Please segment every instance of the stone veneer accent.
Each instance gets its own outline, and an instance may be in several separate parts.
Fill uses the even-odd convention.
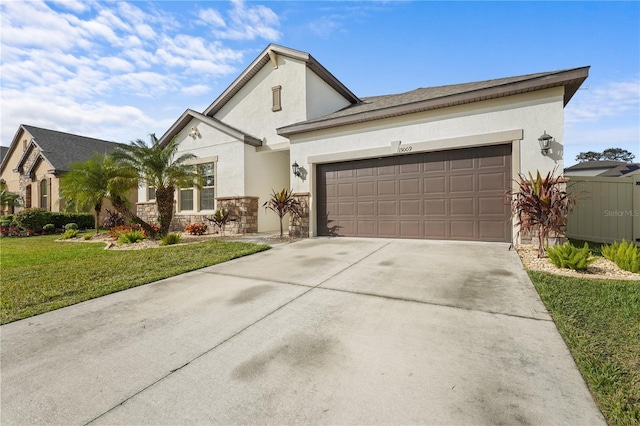
[[[258,233],[258,207],[259,209],[258,197],[246,196],[237,196],[235,197],[222,197],[216,198],[216,209],[226,209],[229,213],[229,221],[225,227],[225,233],[236,234]]]
[[[223,197],[217,198],[216,209],[227,209],[230,212],[229,221],[225,227],[225,234],[237,234],[258,233],[258,197],[247,197]],[[186,226],[191,223],[205,223],[208,227],[208,233],[214,233],[218,231],[213,223],[205,219],[205,216],[210,216],[213,214],[176,214],[174,209],[174,215],[171,222],[170,231],[175,232],[183,231]],[[157,206],[155,202],[141,202],[137,204],[137,215],[142,219],[150,223],[158,223],[158,213]]]
[[[309,203],[310,194],[308,193],[294,193],[293,196],[300,204],[301,208],[301,215],[298,217],[290,214],[289,235],[293,237],[309,238],[310,232],[310,226]]]

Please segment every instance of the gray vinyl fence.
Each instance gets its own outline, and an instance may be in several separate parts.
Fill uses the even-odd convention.
[[[567,186],[567,191],[578,195],[577,204],[569,215],[567,225],[567,235],[571,238],[590,241],[609,243],[623,239],[640,244],[640,174],[626,177],[601,177],[571,176]]]

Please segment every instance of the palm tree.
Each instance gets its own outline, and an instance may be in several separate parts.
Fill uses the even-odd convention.
[[[292,214],[299,217],[301,213],[301,207],[299,202],[293,195],[293,191],[289,189],[285,188],[278,192],[272,190],[271,198],[262,205],[266,209],[274,211],[280,217],[280,237],[283,238],[283,217],[288,213]]]
[[[159,232],[161,236],[168,233],[173,214],[175,193],[176,188],[200,186],[200,178],[195,167],[186,163],[198,157],[192,154],[183,154],[177,157],[178,144],[176,139],[172,139],[167,145],[161,146],[155,134],[150,134],[150,145],[140,139],[136,140],[114,152],[114,157],[136,172],[140,179],[146,181],[149,186],[155,188],[156,202],[158,210]]]
[[[71,164],[69,171],[61,177],[61,193],[65,198],[68,205],[81,210],[92,208],[95,213],[95,228],[97,234],[99,227],[99,218],[104,200],[108,199],[116,206],[120,200],[127,200],[127,194],[138,186],[137,174],[130,170],[122,167],[118,162],[108,155],[96,153],[88,161]]]

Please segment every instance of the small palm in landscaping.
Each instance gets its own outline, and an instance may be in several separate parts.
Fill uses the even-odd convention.
[[[592,256],[587,243],[581,249],[574,246],[571,243],[567,242],[565,244],[553,247],[546,247],[546,251],[552,263],[559,268],[565,268],[580,271],[586,270],[588,266],[598,259]]]
[[[205,216],[205,219],[214,223],[218,228],[224,237],[224,228],[226,224],[230,218],[230,212],[224,208],[215,211],[214,216],[210,217]]]
[[[291,189],[284,188],[279,193],[273,190],[270,199],[262,205],[266,208],[273,211],[280,217],[280,237],[283,238],[283,217],[288,213],[299,217],[301,213],[301,206],[298,200],[294,197]]]

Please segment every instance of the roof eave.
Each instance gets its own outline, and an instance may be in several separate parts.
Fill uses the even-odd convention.
[[[193,119],[196,118],[213,127],[220,131],[225,133],[251,146],[261,146],[262,142],[260,139],[242,132],[229,126],[222,122],[211,117],[206,116],[190,109],[187,109],[181,116],[159,140],[159,144],[162,148],[179,133],[183,130],[186,125]]]
[[[401,105],[341,117],[333,118],[318,122],[294,124],[277,129],[279,135],[286,137],[296,134],[387,118],[397,116],[443,108],[464,104],[525,93],[555,87],[565,86],[564,102],[565,106],[588,76],[589,67],[582,67],[528,80],[482,89]]]

